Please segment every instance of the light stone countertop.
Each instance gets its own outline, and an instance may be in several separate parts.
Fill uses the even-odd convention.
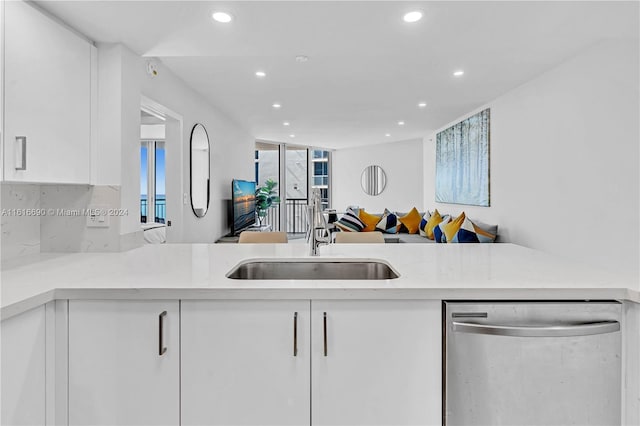
[[[359,258],[380,259],[389,263],[401,276],[396,280],[232,280],[224,276],[239,262],[252,258],[306,258],[308,249],[305,244],[178,244],[148,245],[131,251],[115,253],[42,254],[4,263],[1,272],[1,311],[3,319],[56,299],[342,299],[534,299],[565,300],[610,299],[640,302],[638,284],[629,279],[516,245],[505,244],[461,244],[447,245],[425,244],[342,244],[321,247],[321,258]]]

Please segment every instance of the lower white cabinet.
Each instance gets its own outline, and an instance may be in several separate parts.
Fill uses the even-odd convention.
[[[179,301],[144,301],[122,300],[82,301],[70,300],[69,305],[69,401],[69,425],[87,426],[92,425],[179,425],[180,395],[179,363],[180,359],[179,322]]]
[[[326,425],[441,425],[441,305],[439,301],[380,300],[365,301],[333,300],[312,302],[312,413],[311,424],[315,426]]]
[[[43,306],[2,321],[2,425],[44,425],[54,414],[45,401],[59,401],[55,418],[71,426],[110,425],[255,426],[350,425],[437,425],[441,419],[441,305],[439,301],[394,300],[187,300],[183,301],[119,300],[70,300],[60,312],[56,307],[55,327],[47,325],[50,311]],[[47,351],[51,340],[61,336],[60,351],[54,363]],[[49,366],[59,371],[60,383],[47,383]],[[46,393],[55,387],[55,399]]]
[[[45,306],[43,305],[2,321],[1,326],[1,421],[2,426],[27,425],[45,425],[46,419],[45,395],[46,383],[45,371],[46,357],[46,331]]]
[[[395,425],[435,425],[441,423],[441,307],[438,301],[295,301],[183,301],[181,312],[182,372],[182,425]]]
[[[181,335],[182,351],[182,426],[207,425],[211,426],[252,425],[308,425],[310,416],[310,304],[309,300],[271,301],[260,301],[203,300],[203,301],[182,301]]]

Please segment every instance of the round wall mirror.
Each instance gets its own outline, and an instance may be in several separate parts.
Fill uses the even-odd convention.
[[[369,195],[376,196],[380,194],[384,191],[386,184],[386,175],[384,171],[380,166],[374,165],[370,165],[363,170],[361,177],[361,184],[363,189],[365,193]]]
[[[205,217],[209,204],[210,171],[209,140],[205,127],[201,124],[197,124],[192,128],[190,143],[190,186],[192,210],[197,217]]]

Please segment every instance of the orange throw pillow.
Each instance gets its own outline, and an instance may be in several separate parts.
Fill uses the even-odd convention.
[[[440,224],[443,219],[436,208],[433,214],[432,214],[424,228],[425,233],[427,238],[434,241],[434,228]]]
[[[365,224],[365,228],[360,232],[370,232],[376,230],[376,226],[379,222],[381,220],[381,216],[379,216],[367,213],[364,209],[360,209],[359,213],[359,217],[361,221]]]
[[[450,243],[464,222],[466,217],[465,212],[462,212],[459,216],[444,226],[444,233],[446,237],[446,242]]]
[[[415,207],[406,215],[398,218],[398,219],[407,229],[409,234],[414,234],[418,233],[420,223],[422,219],[420,214]]]

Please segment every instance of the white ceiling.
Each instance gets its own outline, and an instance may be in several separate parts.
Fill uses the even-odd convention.
[[[638,2],[586,1],[517,2],[451,1],[425,2],[374,1],[240,1],[216,2],[194,1],[40,1],[40,5],[95,41],[124,43],[140,55],[156,57],[212,103],[249,129],[255,138],[337,148],[421,137],[555,66],[603,39],[639,37]],[[218,24],[210,18],[214,10],[230,11],[236,19],[230,24]],[[412,25],[402,22],[403,13],[417,8],[425,13],[422,20]],[[451,76],[456,68],[466,71],[461,79]],[[258,69],[267,72],[267,77],[259,80],[254,74]],[[308,55],[307,63],[296,63],[295,56]],[[419,100],[429,103],[423,110],[417,107]],[[276,101],[283,105],[278,111],[270,106]],[[290,127],[283,127],[282,121],[292,122]],[[399,127],[397,121],[404,120],[407,125]]]

